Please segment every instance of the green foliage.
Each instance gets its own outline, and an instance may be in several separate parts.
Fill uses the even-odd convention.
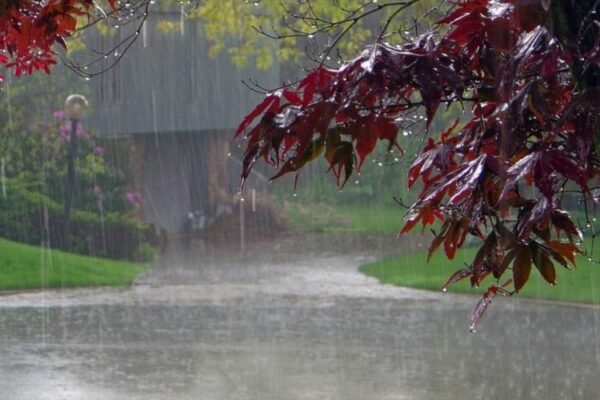
[[[385,6],[392,1],[380,0],[376,6],[372,0],[341,0],[337,1],[323,0],[302,1],[292,0],[262,0],[253,2],[234,0],[204,0],[189,14],[189,18],[200,18],[204,23],[207,38],[212,42],[211,54],[215,55],[223,51],[227,51],[236,65],[243,67],[253,60],[259,68],[267,68],[271,66],[274,53],[277,60],[297,62],[305,60],[305,50],[314,51],[312,40],[326,46],[328,37],[336,36],[353,24],[352,28],[336,46],[336,52],[343,58],[353,56],[362,50],[365,44],[374,40],[379,33],[379,29],[393,13],[393,8]],[[418,20],[414,20],[412,16],[423,16],[427,19],[432,19],[437,14],[428,12],[439,2],[431,0],[420,0],[410,11],[394,17],[389,31],[390,39],[413,29]],[[379,6],[380,10],[365,18],[354,21],[353,17],[368,9]],[[329,21],[334,25],[325,32],[319,32],[320,28],[327,24],[318,21]],[[257,30],[263,30],[267,35],[279,37],[279,40],[270,40],[264,35],[258,34]],[[354,16],[348,10],[359,10]]]
[[[137,252],[135,259],[142,262],[148,262],[153,261],[156,255],[156,251],[154,247],[147,243],[143,243],[138,247]]]
[[[34,244],[50,241],[51,246],[63,248],[67,242],[61,232],[64,225],[63,206],[65,199],[67,167],[67,152],[72,123],[65,119],[61,109],[67,94],[73,92],[68,76],[55,71],[54,79],[49,80],[39,76],[22,77],[18,80],[6,82],[6,96],[0,97],[0,160],[3,165],[6,196],[0,197],[0,234],[7,238]],[[78,146],[78,155],[75,166],[77,175],[74,202],[71,246],[67,250],[80,253],[118,258],[137,259],[149,256],[147,249],[140,254],[139,247],[150,242],[150,237],[148,225],[127,216],[134,206],[127,201],[126,193],[130,179],[122,169],[118,168],[114,153],[118,154],[119,161],[123,166],[128,164],[122,145],[100,140],[80,124],[75,126]]]
[[[89,257],[18,243],[0,239],[0,290],[44,289],[49,288],[99,286],[121,286],[130,284],[141,273],[147,269],[147,265]]]
[[[148,248],[153,240],[150,229],[146,223],[117,212],[109,212],[102,216],[94,212],[79,209],[74,211],[72,219],[71,251],[83,254],[141,261],[148,261],[153,255]],[[6,196],[0,195],[0,236],[31,244],[49,243],[51,247],[60,247],[64,241],[63,232],[63,209],[61,205],[48,197],[38,192],[28,190],[23,183],[18,181],[8,180],[5,185]]]

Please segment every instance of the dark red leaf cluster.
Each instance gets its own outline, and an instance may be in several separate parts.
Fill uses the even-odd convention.
[[[526,283],[534,266],[548,283],[555,284],[555,265],[574,265],[581,233],[567,212],[561,208],[561,193],[567,182],[584,193],[599,179],[597,138],[600,134],[600,12],[596,1],[486,0],[461,0],[439,24],[440,29],[399,46],[379,42],[336,70],[319,66],[296,85],[272,93],[244,119],[237,133],[249,139],[244,162],[243,179],[259,158],[280,168],[276,177],[299,170],[322,152],[342,186],[381,140],[399,149],[398,133],[420,106],[424,108],[428,126],[441,107],[457,102],[470,109],[469,119],[455,122],[436,138],[430,138],[408,172],[408,187],[422,182],[417,202],[412,206],[402,233],[410,231],[416,224],[429,225],[438,219],[444,222],[430,245],[429,255],[440,246],[451,260],[469,235],[482,241],[474,262],[452,275],[447,284],[469,277],[475,287],[489,276],[496,280],[473,311],[474,326],[496,293],[517,293]]]
[[[18,77],[25,72],[29,74],[40,69],[50,74],[50,67],[56,63],[55,44],[66,49],[65,39],[73,35],[77,30],[78,19],[81,18],[85,22],[96,5],[93,0],[56,0],[42,1],[20,0],[7,0],[0,3],[0,57],[0,64],[12,69]],[[110,8],[115,9],[116,0],[106,0]]]

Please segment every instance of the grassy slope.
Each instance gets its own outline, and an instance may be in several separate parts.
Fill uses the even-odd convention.
[[[424,253],[412,254],[361,266],[360,271],[369,276],[377,278],[380,282],[409,287],[439,291],[451,274],[474,259],[476,248],[468,248],[460,251],[452,261],[447,260],[441,251],[436,252],[428,264]],[[582,256],[577,256],[577,269],[570,271],[556,265],[557,277],[557,286],[551,286],[544,281],[537,270],[533,266],[529,281],[519,296],[538,299],[600,304],[600,265],[592,263]],[[453,285],[449,287],[449,292],[466,293],[480,293],[488,286],[494,282],[489,276],[483,283],[481,289],[472,289],[467,279]]]
[[[327,205],[292,203],[284,211],[284,217],[290,221],[296,228],[307,232],[330,233],[384,233],[393,234],[398,232],[402,227],[405,210],[398,206],[392,206],[373,207],[369,205],[339,205],[333,206]]]
[[[33,246],[0,239],[0,290],[53,288],[64,287],[109,286],[119,286],[129,284],[142,272],[146,270],[147,265],[112,260],[95,258],[53,250],[49,251]]]

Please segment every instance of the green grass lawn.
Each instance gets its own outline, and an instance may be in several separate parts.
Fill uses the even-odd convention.
[[[439,291],[452,273],[472,261],[476,252],[476,248],[467,248],[458,252],[454,260],[446,260],[442,250],[435,253],[428,264],[426,260],[426,254],[422,253],[412,254],[360,266],[360,271],[365,274],[376,278],[381,282],[400,286]],[[555,265],[557,273],[557,283],[554,287],[544,281],[533,265],[529,281],[519,294],[520,297],[559,301],[600,304],[600,265],[589,261],[585,256],[577,256],[577,268],[570,271],[560,266]],[[448,291],[458,293],[480,293],[495,281],[492,277],[488,277],[477,290],[470,287],[468,278],[449,287]]]
[[[129,284],[141,273],[147,269],[147,265],[113,260],[96,258],[53,250],[44,250],[39,247],[9,241],[0,238],[0,290],[15,290],[72,287],[107,286],[121,286]]]
[[[304,204],[298,202],[289,204],[283,211],[284,217],[296,228],[306,232],[321,233],[380,233],[395,234],[402,228],[405,211],[400,206],[392,205],[377,207],[370,205],[329,205],[312,203]]]

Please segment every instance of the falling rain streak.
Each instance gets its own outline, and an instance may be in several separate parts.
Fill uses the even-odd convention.
[[[457,117],[462,127],[472,116],[469,110],[449,105],[439,120],[427,121],[427,110],[410,112],[390,122],[400,146],[377,143],[359,173],[359,145],[340,120],[320,128],[328,134],[307,135],[313,162],[301,166],[287,161],[303,143],[295,142],[279,160],[277,152],[305,132],[297,128],[307,106],[335,101],[306,89],[284,93],[281,84],[298,82],[312,61],[325,68],[347,68],[346,60],[356,56],[356,40],[374,39],[388,17],[377,21],[375,10],[385,10],[389,2],[369,0],[351,15],[369,12],[367,20],[348,43],[335,39],[353,20],[341,26],[327,24],[346,11],[315,0],[296,2],[285,18],[269,15],[273,2],[247,0],[236,5],[214,0],[167,3],[137,0],[116,2],[121,13],[96,10],[103,22],[66,42],[71,51],[49,75],[6,77],[0,102],[0,400],[143,400],[416,399],[594,399],[600,391],[600,301],[597,290],[600,278],[593,249],[597,229],[596,190],[586,199],[564,186],[559,199],[584,233],[578,245],[593,250],[576,256],[578,279],[557,270],[557,286],[547,286],[543,259],[530,259],[533,282],[530,290],[512,298],[499,288],[490,312],[471,335],[469,317],[477,297],[465,294],[468,285],[443,287],[449,273],[472,273],[478,237],[468,239],[452,260],[427,255],[433,236],[449,229],[435,213],[423,234],[397,235],[402,228],[422,187],[408,191],[405,178],[414,159]],[[272,137],[249,122],[236,133],[239,123],[266,95],[284,104],[298,103],[276,122],[288,130],[284,138]],[[392,33],[379,38],[391,42],[416,38],[426,23],[446,15],[430,0],[427,13],[422,19],[390,18]],[[348,162],[354,175],[342,189],[335,178],[338,145],[350,145]],[[457,164],[441,150],[438,156],[418,166],[430,183],[438,179],[436,166]],[[64,99],[77,92],[90,102],[86,114],[70,114]],[[361,121],[386,115],[380,105],[355,112]],[[364,82],[379,74],[374,53],[364,64]],[[541,197],[538,190],[518,183],[517,187],[532,198]],[[266,103],[254,119],[265,118],[277,108]],[[450,240],[438,244],[448,252],[461,247]],[[444,204],[444,216],[459,212],[458,207]],[[289,173],[270,185],[273,176],[286,167]],[[274,42],[250,32],[282,37]],[[405,101],[425,102],[412,92]],[[309,13],[302,22],[291,18],[301,12]],[[556,240],[556,253],[570,244]],[[253,154],[254,143],[269,144]],[[221,37],[232,25],[238,32]],[[276,20],[288,27],[272,27]],[[322,51],[334,43],[336,51]]]

